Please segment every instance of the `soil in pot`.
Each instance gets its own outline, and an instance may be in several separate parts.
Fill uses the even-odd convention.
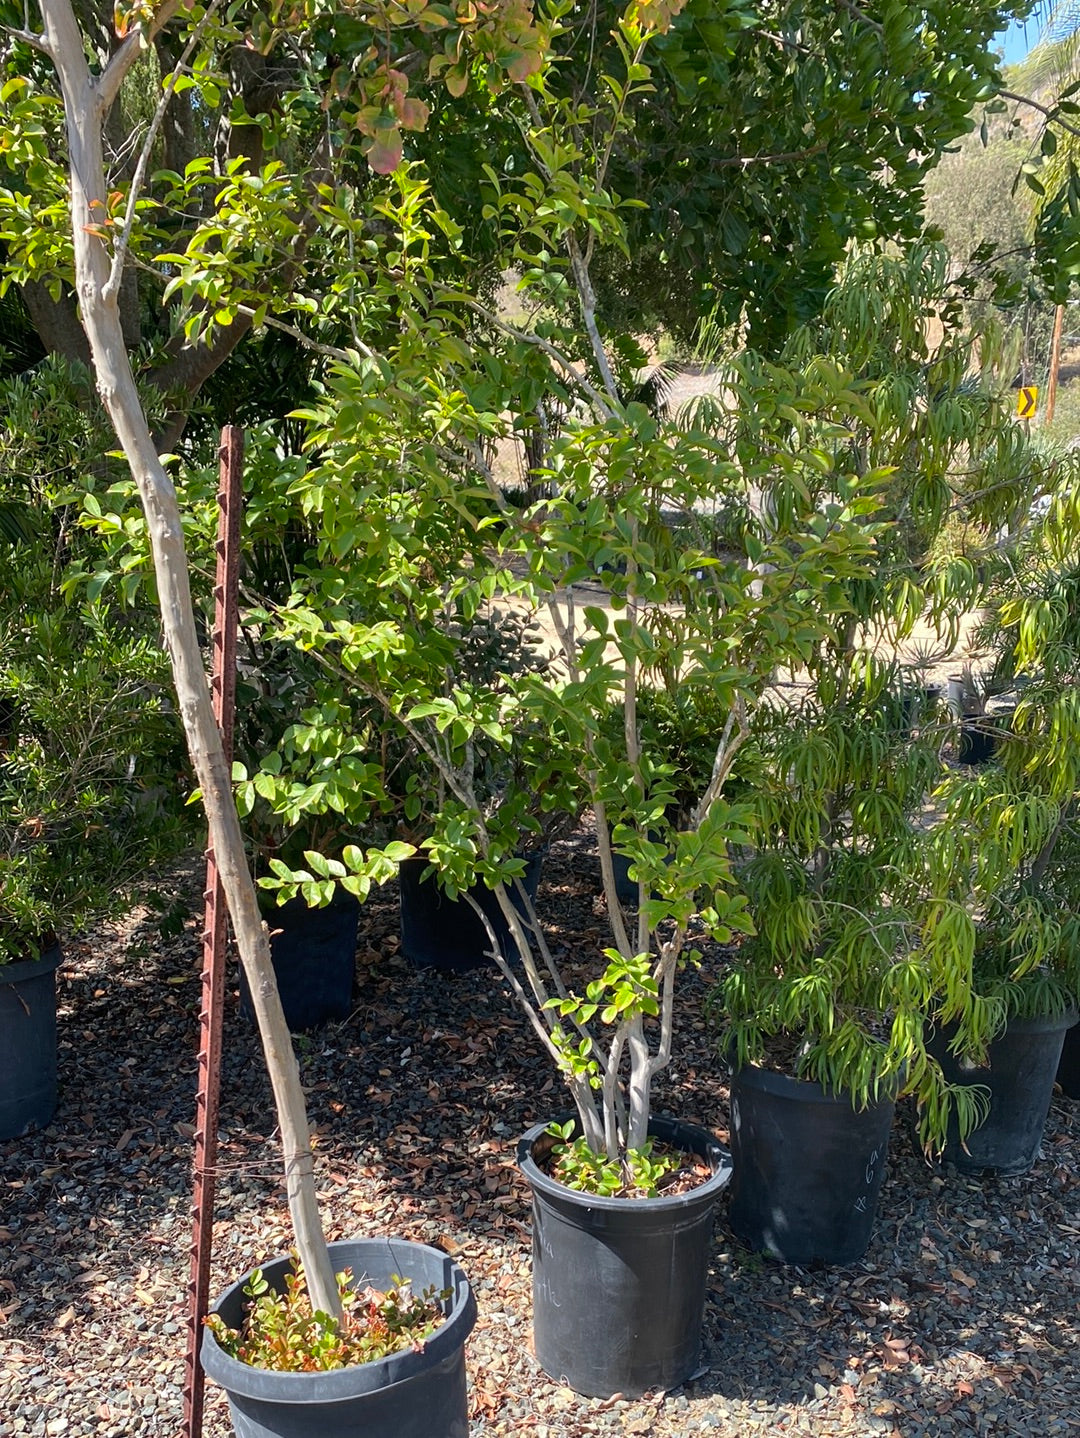
[[[352,1010],[359,913],[359,903],[354,896],[339,888],[329,906],[312,908],[299,896],[264,914],[270,934],[271,957],[288,1029],[295,1032],[312,1029],[324,1023],[346,1019]],[[250,1022],[255,1022],[246,977],[241,968],[240,979],[241,1011]]]
[[[447,972],[461,972],[493,963],[489,956],[491,942],[484,924],[464,896],[451,900],[439,886],[435,874],[422,878],[429,862],[421,856],[404,860],[399,870],[400,892],[401,946],[404,956],[417,966]],[[518,953],[494,891],[479,883],[468,891],[490,921],[504,956],[512,962]],[[542,852],[528,856],[521,882],[531,903],[535,903],[543,862]],[[515,884],[509,888],[516,908],[527,919],[526,906]]]
[[[987,1119],[961,1142],[954,1118],[950,1126],[943,1157],[965,1172],[991,1170],[1006,1176],[1027,1173],[1037,1158],[1052,1095],[1054,1082],[1066,1032],[1078,1020],[1076,1011],[1065,1015],[1010,1019],[1004,1032],[989,1045],[987,1067],[962,1064],[947,1048],[954,1032],[947,1027],[932,1034],[927,1047],[940,1064],[949,1083],[985,1086],[991,1094]]]
[[[350,1268],[356,1283],[386,1289],[399,1277],[411,1281],[415,1289],[449,1290],[445,1319],[419,1351],[410,1348],[369,1363],[318,1373],[278,1373],[252,1367],[225,1354],[208,1328],[203,1335],[200,1360],[207,1375],[227,1391],[236,1438],[439,1438],[469,1438],[464,1345],[476,1321],[476,1305],[465,1273],[447,1255],[425,1245],[390,1238],[334,1243],[329,1248],[335,1273]],[[213,1308],[230,1327],[240,1326],[249,1274],[228,1290]],[[293,1260],[285,1255],[261,1266],[264,1277],[280,1293]]]
[[[870,1241],[884,1170],[895,1104],[887,1099],[857,1111],[848,1095],[828,1093],[821,1085],[750,1065],[733,1072],[731,1084],[731,1138],[733,1170],[729,1224],[738,1239],[756,1251],[801,1266],[852,1264],[862,1257]]]
[[[609,1198],[574,1191],[549,1176],[542,1165],[553,1141],[540,1124],[522,1136],[517,1161],[532,1191],[534,1343],[537,1360],[548,1375],[586,1396],[609,1397],[618,1392],[631,1399],[653,1389],[670,1389],[685,1381],[698,1366],[708,1261],[716,1203],[731,1174],[730,1160],[722,1146],[706,1130],[656,1117],[648,1130],[656,1140],[704,1159],[712,1175],[691,1190],[650,1199]]]
[[[63,958],[59,944],[55,944],[35,960],[0,965],[0,1140],[18,1137],[32,1128],[47,1126],[55,1111],[57,1102],[56,995],[55,973]]]

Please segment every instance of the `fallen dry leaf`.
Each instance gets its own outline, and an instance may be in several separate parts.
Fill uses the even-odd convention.
[[[974,1289],[976,1286],[976,1280],[959,1268],[950,1269],[950,1275],[953,1279],[969,1289]]]

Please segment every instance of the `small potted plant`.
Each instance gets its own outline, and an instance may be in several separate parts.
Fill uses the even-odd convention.
[[[160,661],[151,642],[114,631],[100,613],[88,625],[79,614],[29,613],[20,607],[18,620],[12,610],[0,661],[0,701],[8,710],[0,775],[0,1101],[0,1139],[49,1122],[57,1100],[55,974],[62,960],[61,936],[122,912],[192,840],[182,802],[183,766],[177,750],[174,721],[160,686]]]
[[[418,966],[452,973],[484,963],[489,941],[477,904],[505,949],[510,935],[491,890],[478,880],[460,894],[439,870],[430,817],[446,798],[446,788],[423,745],[434,747],[449,767],[466,764],[490,829],[503,828],[515,855],[523,860],[521,906],[536,899],[544,851],[554,834],[574,824],[574,805],[554,811],[540,792],[521,783],[518,771],[536,735],[521,723],[509,750],[480,730],[461,743],[454,728],[432,729],[423,739],[355,685],[346,690],[292,644],[261,644],[276,662],[262,660],[246,682],[254,701],[241,706],[240,753],[251,761],[234,766],[238,806],[246,821],[274,948],[275,967],[287,1012],[310,1015],[299,1027],[349,1012],[359,904],[373,883],[398,877],[403,954]],[[496,708],[508,679],[526,670],[542,675],[548,664],[531,625],[516,614],[484,609],[467,621],[448,604],[435,618],[438,629],[426,639],[425,658],[414,660],[409,681],[415,692],[424,681],[447,692],[483,694]],[[340,931],[340,958],[317,967],[312,962]]]
[[[272,1260],[226,1290],[210,1316],[201,1351],[203,1368],[227,1393],[237,1438],[289,1433],[289,1438],[316,1438],[361,1432],[368,1438],[432,1434],[452,1438],[461,1432],[467,1407],[464,1344],[476,1321],[475,1299],[460,1267],[443,1253],[425,1245],[386,1238],[334,1243],[329,1248],[343,1309],[339,1320],[313,1307],[296,1254]]]
[[[427,827],[427,816],[439,808],[446,795],[445,784],[413,734],[401,728],[387,783],[398,797],[397,833],[415,846],[415,856],[403,860],[399,868],[402,953],[416,965],[449,974],[490,963],[489,924],[503,953],[510,950],[510,930],[493,891],[478,879],[460,893],[437,865],[438,844]],[[489,832],[505,831],[524,867],[511,886],[513,900],[524,918],[535,904],[547,847],[577,821],[577,808],[568,786],[561,786],[559,806],[553,806],[544,790],[533,785],[529,752],[544,736],[522,716],[509,747],[477,729],[466,737],[451,726],[427,735],[449,769],[467,768]],[[483,703],[498,705],[513,677],[529,671],[543,677],[551,666],[536,622],[519,613],[487,606],[466,623],[459,614],[446,625],[448,652],[442,666],[444,693],[484,695]],[[393,725],[384,719],[383,743],[393,745]]]
[[[1080,988],[1080,936],[1075,915],[1075,866],[1080,850],[1074,829],[1057,840],[1069,872],[1043,870],[1044,884],[1036,895],[1024,890],[1031,870],[1022,866],[1016,882],[994,896],[974,925],[973,983],[991,1018],[990,1036],[977,1041],[962,1023],[944,1025],[933,1037],[929,1046],[952,1084],[984,1088],[988,1097],[982,1121],[962,1138],[954,1121],[950,1123],[943,1155],[946,1160],[968,1173],[992,1170],[1009,1176],[1029,1171],[1038,1155],[1066,1034],[1077,1023]]]
[[[412,849],[402,844],[368,863],[364,875],[340,884],[343,851],[367,838],[369,850],[381,839],[376,818],[389,807],[371,707],[361,696],[344,694],[300,650],[259,639],[251,647],[258,661],[246,663],[238,682],[238,715],[233,772],[237,807],[243,817],[281,1000],[290,1030],[298,1031],[345,1019],[352,1011],[360,901],[372,884],[393,879],[399,857]],[[241,973],[241,1009],[252,1018],[247,982]],[[287,886],[277,876],[283,869],[298,876]]]

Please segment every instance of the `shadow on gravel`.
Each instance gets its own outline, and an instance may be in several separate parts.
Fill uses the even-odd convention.
[[[851,1432],[899,1433],[904,1438],[950,1433],[1073,1432],[1080,1393],[1075,1299],[1063,1302],[1062,1290],[1080,1293],[1072,1260],[1080,1230],[1078,1174],[1060,1161],[1074,1152],[1080,1126],[1075,1105],[1058,1099],[1052,1107],[1042,1156],[1032,1173],[1021,1178],[974,1180],[949,1168],[931,1169],[911,1151],[903,1122],[897,1122],[875,1237],[863,1262],[849,1270],[811,1271],[784,1266],[741,1249],[720,1221],[717,1234],[718,1260],[711,1273],[706,1327],[709,1371],[689,1391],[745,1401],[752,1408],[812,1415],[827,1408],[833,1417],[820,1431],[832,1433],[836,1413],[851,1421]]]

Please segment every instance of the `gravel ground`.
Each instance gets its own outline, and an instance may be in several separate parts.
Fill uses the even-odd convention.
[[[584,1400],[542,1375],[529,1352],[529,1198],[512,1160],[516,1135],[564,1106],[561,1093],[507,994],[486,972],[447,979],[412,971],[397,955],[396,895],[389,888],[362,912],[356,1007],[351,1019],[298,1042],[320,1153],[320,1190],[331,1238],[392,1232],[443,1246],[463,1263],[477,1290],[481,1316],[468,1348],[473,1438],[479,1435],[770,1434],[862,1435],[1055,1434],[1080,1433],[1080,1349],[1076,1334],[1080,1278],[1080,1121],[1076,1105],[1055,1097],[1038,1164],[1022,1178],[977,1180],[923,1164],[898,1119],[874,1239],[863,1263],[849,1269],[814,1272],[781,1266],[740,1250],[718,1216],[700,1373],[680,1391],[635,1402]],[[136,915],[127,924],[69,946],[61,978],[61,1106],[48,1130],[0,1146],[0,1435],[180,1434],[199,954],[194,918],[182,937],[164,941]],[[265,1080],[256,1038],[240,1017],[234,994],[227,1010],[213,1291],[290,1243]],[[686,980],[676,1062],[658,1085],[657,1107],[726,1132],[728,1094],[700,1013],[712,955],[703,972]],[[604,929],[595,858],[579,838],[555,849],[541,889],[540,908],[557,954],[593,953]],[[222,1397],[208,1389],[206,1438],[230,1432]],[[192,869],[186,891],[197,895],[200,876]]]

